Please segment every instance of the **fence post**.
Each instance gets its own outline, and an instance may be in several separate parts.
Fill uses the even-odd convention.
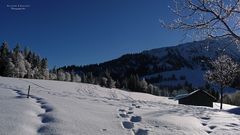
[[[29,84],[28,91],[27,98],[29,98],[30,90],[30,86]]]

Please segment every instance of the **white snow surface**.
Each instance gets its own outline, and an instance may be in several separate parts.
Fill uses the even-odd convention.
[[[163,97],[154,96],[149,94],[123,91],[123,90],[103,88],[99,86],[89,84],[54,81],[45,80],[23,79],[10,78],[0,77],[0,135],[35,135],[39,134],[48,135],[166,135],[170,134],[183,135],[213,134],[218,135],[224,135],[228,134],[233,135],[240,134],[240,110],[237,106],[225,105],[223,111],[218,111],[219,104],[214,102],[214,108],[179,105],[176,101]],[[31,87],[30,98],[25,98],[29,84]]]

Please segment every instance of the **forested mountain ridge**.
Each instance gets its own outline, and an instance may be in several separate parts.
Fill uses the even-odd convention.
[[[78,73],[82,76],[86,76],[87,74],[91,74],[96,77],[104,77],[106,72],[110,75],[112,79],[118,82],[121,88],[131,75],[137,75],[140,80],[144,78],[147,82],[155,85],[162,89],[180,89],[185,88],[190,89],[204,87],[208,87],[208,85],[204,78],[205,71],[211,68],[210,61],[214,59],[221,54],[226,54],[233,58],[235,61],[240,62],[240,52],[238,48],[238,44],[230,38],[226,37],[224,38],[215,38],[181,44],[176,46],[166,47],[144,51],[142,53],[132,54],[128,54],[124,55],[119,58],[99,64],[95,64],[83,66],[79,66],[73,65],[60,68],[66,71],[73,71]]]

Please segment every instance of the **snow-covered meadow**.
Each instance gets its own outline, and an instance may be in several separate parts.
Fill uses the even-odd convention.
[[[240,134],[240,115],[235,114],[240,112],[236,106],[224,105],[224,111],[218,111],[219,104],[215,103],[214,108],[178,105],[177,101],[163,97],[159,97],[147,94],[123,91],[123,90],[103,88],[99,86],[88,84],[56,81],[10,78],[0,77],[0,135],[8,134],[15,135],[32,135],[36,134],[57,135],[141,135],[159,135],[176,134],[181,135],[186,134],[190,135],[205,134],[214,134],[219,135],[234,134],[232,135]],[[29,84],[31,87],[30,98],[25,98]]]

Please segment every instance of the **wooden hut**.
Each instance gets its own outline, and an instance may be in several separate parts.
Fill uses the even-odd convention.
[[[216,101],[216,98],[207,92],[203,90],[197,90],[179,99],[179,104],[191,105],[200,106],[204,106],[213,107],[213,102]]]

